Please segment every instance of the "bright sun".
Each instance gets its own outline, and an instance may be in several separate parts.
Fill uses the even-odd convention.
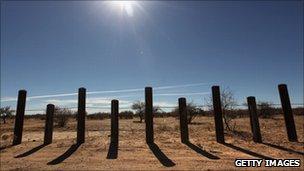
[[[136,1],[129,1],[125,0],[127,1],[111,1],[111,4],[116,7],[120,8],[120,10],[125,12],[128,16],[132,17],[133,15],[133,7],[136,3]]]

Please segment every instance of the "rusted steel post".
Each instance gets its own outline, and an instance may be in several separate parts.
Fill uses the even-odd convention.
[[[261,136],[259,122],[257,112],[257,107],[255,97],[251,96],[249,97],[247,97],[248,109],[250,117],[251,130],[252,130],[253,137],[253,141],[258,143],[262,143],[262,138]]]
[[[220,87],[218,86],[212,86],[212,92],[213,104],[214,116],[215,122],[216,138],[217,142],[222,143],[224,143],[225,142],[224,137],[223,123],[222,116],[221,97],[220,99]]]
[[[152,87],[146,87],[145,90],[145,115],[146,133],[146,142],[149,143],[153,143],[154,141],[153,123],[153,104],[152,91]]]
[[[86,89],[82,87],[83,88],[79,88],[78,95],[78,106],[77,123],[77,144],[80,144],[85,142],[85,125],[86,107]]]
[[[50,144],[52,143],[53,133],[53,120],[54,112],[55,108],[53,104],[48,104],[47,107],[46,114],[45,129],[44,140],[44,144]]]
[[[111,143],[113,143],[118,144],[119,130],[119,123],[118,119],[119,113],[119,101],[117,100],[112,100],[111,103]]]
[[[289,95],[288,91],[287,86],[286,84],[282,84],[278,85],[278,86],[281,102],[282,108],[284,115],[285,123],[287,131],[289,141],[297,141],[297,136],[296,129],[294,121],[294,119],[291,106]]]
[[[22,136],[24,120],[25,109],[26,101],[26,94],[27,94],[26,90],[20,90],[18,93],[17,109],[16,112],[15,121],[14,134],[13,141],[13,145],[16,145],[21,144],[22,140]]]
[[[179,107],[180,123],[180,128],[181,138],[181,142],[184,143],[189,142],[188,126],[187,117],[187,113],[186,98],[180,98],[178,99],[179,103]]]

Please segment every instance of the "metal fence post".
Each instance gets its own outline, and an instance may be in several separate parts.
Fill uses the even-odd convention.
[[[181,141],[183,143],[189,142],[188,126],[187,117],[187,113],[186,98],[179,98],[178,100],[179,104],[179,108],[180,122]]]
[[[113,143],[118,144],[119,130],[119,123],[118,119],[119,111],[119,101],[117,100],[112,100],[111,103],[111,143]]]
[[[280,95],[281,102],[282,108],[284,115],[285,123],[287,131],[289,141],[297,141],[297,136],[296,129],[294,121],[294,119],[290,102],[289,94],[288,92],[287,85],[285,84],[279,84],[278,87]]]
[[[24,120],[25,109],[26,101],[26,94],[27,94],[26,90],[19,90],[18,96],[17,107],[15,119],[14,135],[13,140],[13,145],[16,145],[21,144],[22,140],[22,136]]]
[[[44,140],[44,144],[50,144],[52,143],[53,133],[53,120],[54,112],[55,108],[53,104],[48,104],[47,107],[46,114],[45,129]]]
[[[248,109],[250,116],[250,120],[251,128],[253,136],[253,141],[259,143],[263,142],[262,141],[262,137],[261,136],[259,122],[257,113],[257,109],[255,97],[251,96],[249,97],[247,97]]]
[[[146,142],[148,143],[152,143],[154,142],[153,121],[153,104],[152,91],[152,87],[146,87],[145,90],[145,115],[146,133]]]
[[[78,95],[78,106],[77,123],[77,144],[80,144],[85,142],[85,124],[86,106],[86,89],[82,87],[83,88],[79,88]]]
[[[222,116],[221,99],[220,96],[220,90],[219,86],[212,86],[212,92],[213,104],[214,116],[215,122],[216,138],[217,142],[222,143],[224,143],[225,142],[224,137],[223,123]]]

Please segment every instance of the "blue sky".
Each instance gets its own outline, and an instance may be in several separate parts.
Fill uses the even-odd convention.
[[[178,96],[186,96],[188,100],[200,105],[205,103],[205,99],[211,91],[211,85],[217,84],[223,87],[230,87],[239,103],[244,103],[246,96],[256,96],[258,101],[271,101],[275,103],[280,103],[277,88],[278,83],[287,83],[292,103],[303,103],[303,1],[283,1],[279,2],[271,1],[242,2],[238,1],[224,2],[197,1],[193,2],[181,1],[151,1],[147,2],[141,1],[123,5],[119,3],[94,1],[88,2],[81,1],[51,2],[1,2],[1,106],[11,105],[14,109],[16,105],[14,99],[19,89],[27,89],[29,97],[36,96],[76,93],[79,87],[86,87],[88,92],[97,91],[136,89],[142,89],[130,92],[121,91],[108,93],[102,92],[88,95],[88,106],[109,106],[109,99],[114,98],[121,100],[121,105],[126,107],[136,100],[143,100],[143,88],[147,86],[159,87],[168,86],[174,86],[169,88],[155,90],[155,104],[162,105],[176,105]],[[63,106],[76,106],[77,95],[28,99],[27,109],[44,109],[47,103],[53,103]]]

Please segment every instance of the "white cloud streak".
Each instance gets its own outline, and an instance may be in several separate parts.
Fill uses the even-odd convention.
[[[107,105],[111,104],[111,99],[103,98],[87,98],[86,100],[86,104],[89,108],[89,106],[103,105]],[[51,103],[57,105],[63,105],[63,106],[76,104],[78,103],[77,99],[64,99],[60,100],[56,99],[49,99],[51,100],[46,100],[43,102],[47,103]],[[120,100],[119,103],[122,104],[128,104],[132,102],[125,100],[124,100]]]
[[[154,94],[154,96],[181,96],[196,95],[207,95],[211,93],[209,92],[200,92],[202,93],[198,92],[200,93],[172,93],[158,94]]]
[[[1,97],[1,102],[6,102],[13,101],[17,101],[17,98],[15,97],[3,97],[2,99]]]
[[[90,94],[100,94],[117,93],[136,92],[144,91],[144,89],[142,88],[139,88],[135,89],[123,89],[119,90],[103,91],[91,91],[87,92],[88,96]],[[164,86],[154,87],[154,90],[159,90],[170,89],[179,88],[192,87],[199,86],[210,85],[210,83],[196,83],[194,84],[186,84],[180,85]],[[75,96],[79,94],[77,93],[64,93],[62,94],[43,95],[33,96],[31,96],[27,98],[28,100],[35,99],[50,98],[54,97],[58,97]],[[1,102],[5,102],[16,101],[17,98],[15,97],[3,97],[5,98],[1,98]]]
[[[154,87],[154,90],[171,89],[176,88],[182,88],[191,87],[200,86],[209,85],[212,83],[195,83],[193,84],[188,84],[178,85],[166,86]]]

